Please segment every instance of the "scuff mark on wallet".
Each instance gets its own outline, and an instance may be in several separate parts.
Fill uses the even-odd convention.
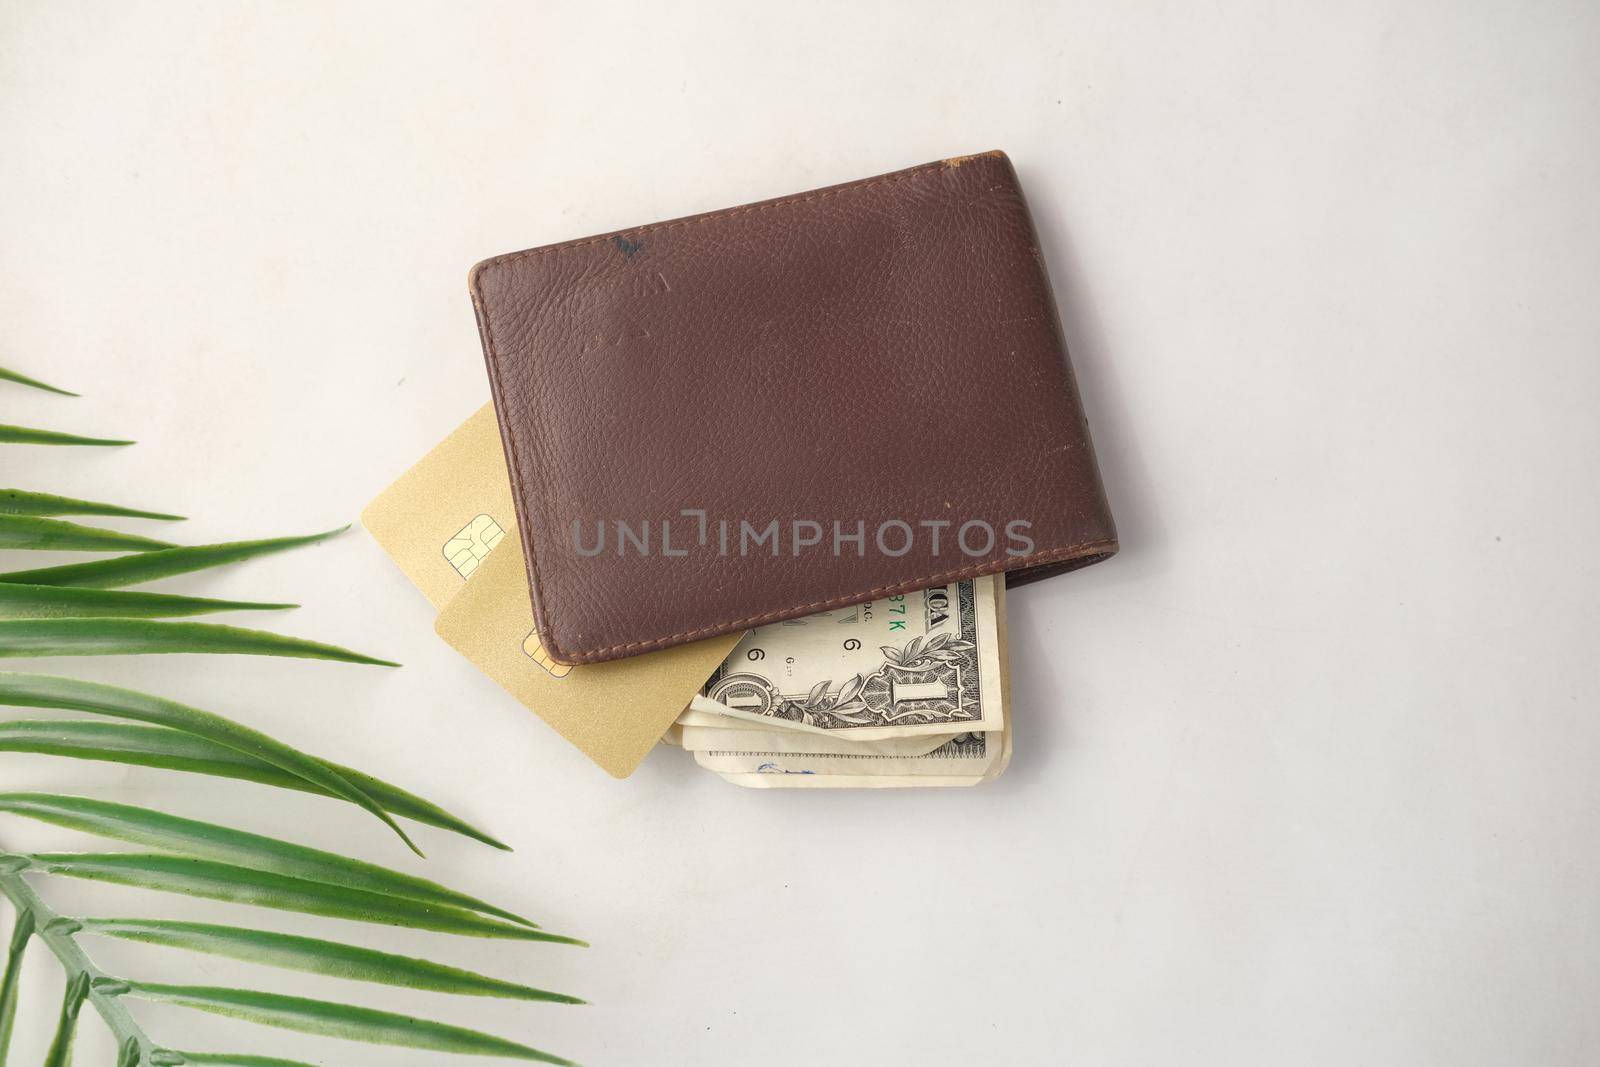
[[[647,328],[639,327],[635,328],[627,328],[615,333],[598,332],[588,336],[580,344],[578,353],[583,354],[603,348],[620,347],[631,341],[648,339],[651,335]]]
[[[949,158],[940,161],[940,166],[945,169],[955,169],[975,160],[990,157],[1002,157],[1003,153],[998,150],[992,150],[984,152]]]

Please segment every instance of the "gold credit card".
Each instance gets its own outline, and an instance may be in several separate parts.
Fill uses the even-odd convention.
[[[733,634],[629,658],[575,666],[557,664],[546,655],[535,634],[531,599],[517,533],[509,530],[502,548],[486,558],[474,575],[441,612],[434,626],[438,634],[610,774],[622,778],[632,773],[743,635]]]
[[[493,406],[486,404],[366,507],[360,521],[436,609],[443,608],[516,524],[507,468]]]
[[[614,777],[630,775],[738,640],[737,634],[633,658],[580,666],[561,665],[548,657],[534,633],[531,604],[500,436],[492,405],[485,405],[379,496],[361,514],[363,525],[441,614],[435,629],[454,647]]]

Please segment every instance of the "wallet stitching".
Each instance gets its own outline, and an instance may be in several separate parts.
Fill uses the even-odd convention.
[[[1001,573],[1015,568],[1002,563],[999,567],[984,563],[873,588],[862,593],[849,594],[769,612],[739,620],[677,633],[667,637],[620,644],[576,653],[572,658],[579,662],[613,652],[656,647],[684,639],[730,632],[771,621],[798,612],[818,611],[848,603],[858,602],[924,585]],[[1015,564],[1058,562],[1099,551],[1114,551],[1119,547],[1116,539],[1108,539],[1066,548],[1051,549],[1012,559]],[[546,640],[547,651],[553,647]]]
[[[1014,567],[978,564],[878,587],[867,591],[784,608],[727,623],[677,632],[661,638],[619,644],[569,653],[554,640],[545,622],[536,547],[526,537],[524,546],[533,584],[530,596],[541,604],[535,619],[535,629],[547,651],[576,663],[588,662],[612,653],[657,648],[704,635],[731,632],[797,613],[815,611],[940,581],[956,580],[1009,570]],[[947,161],[938,161],[886,176],[849,183],[827,190],[615,232],[643,234],[814,201],[906,180],[933,170],[948,169]],[[482,332],[496,392],[501,393],[500,360],[489,315],[478,291],[478,276],[483,268],[608,242],[613,235],[605,235],[503,255],[487,261],[473,274],[474,301],[482,311]],[[1072,547],[1046,550],[1011,559],[1013,566],[1059,561],[1101,550],[1117,548],[1117,541],[1110,539]],[[505,433],[512,455],[511,471],[519,502],[523,498],[518,433]],[[541,500],[550,497],[546,481],[539,475]]]
[[[875,186],[907,180],[930,170],[949,168],[947,162],[941,161],[919,166],[897,173],[846,184],[812,193],[699,215],[677,220],[624,229],[606,235],[506,254],[487,260],[486,266],[515,262],[527,258],[570,250],[611,241],[614,234],[646,234],[677,227],[735,217],[740,215],[823,199],[845,193],[862,191]]]

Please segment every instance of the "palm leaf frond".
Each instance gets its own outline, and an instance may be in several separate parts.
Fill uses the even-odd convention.
[[[51,518],[0,513],[0,548],[45,551],[145,551],[177,547],[172,543],[138,535]]]
[[[95,438],[68,433],[0,423],[0,443],[64,446],[124,446],[134,444],[131,440]]]
[[[0,723],[0,752],[26,752],[210,775],[344,799],[328,788],[262,760],[197,735],[170,728],[119,722],[83,720],[17,720]],[[511,847],[428,800],[393,785],[340,764],[317,761],[367,795],[392,814],[454,832],[508,852]]]
[[[247,1054],[209,1052],[205,1053],[185,1051],[177,1054],[183,1057],[181,1062],[185,1064],[204,1065],[211,1067],[315,1067],[315,1065],[280,1058]]]
[[[152,853],[41,853],[23,857],[30,871],[335,918],[470,936],[584,945],[581,941],[481,915],[469,910],[297,878],[212,861]]]
[[[29,584],[62,585],[96,588],[118,588],[237,562],[325,540],[349,529],[346,526],[312,535],[179,547],[117,558],[0,574],[0,582],[19,582]]]
[[[529,927],[538,925],[509,911],[425,879],[328,852],[211,823],[179,817],[145,808],[81,797],[39,793],[0,793],[0,811],[111,839],[224,862],[294,878],[478,912]]]
[[[461,995],[579,1004],[583,1000],[425,960],[326,940],[219,925],[162,920],[88,919],[82,924],[87,933],[237,959],[246,962],[357,981]]]
[[[0,490],[0,514],[50,516],[71,514],[134,518],[170,521],[182,521],[185,516],[130,508],[117,505],[15,489]]]
[[[239,601],[124,590],[113,590],[0,582],[0,619],[95,618],[152,618],[177,617],[229,611],[264,610],[285,610],[299,606],[295,604]]]
[[[245,1053],[173,1051],[152,1041],[122,1002],[137,997],[293,1031],[377,1044],[568,1065],[569,1061],[510,1039],[450,1024],[335,1002],[231,988],[134,982],[104,974],[84,952],[79,940],[92,935],[308,973],[440,993],[558,1003],[583,1003],[580,999],[429,960],[336,941],[225,925],[168,920],[64,917],[51,910],[29,879],[65,877],[347,920],[476,937],[584,945],[580,940],[546,932],[515,913],[429,880],[305,845],[140,807],[60,794],[0,792],[0,812],[160,852],[0,854],[0,893],[18,912],[0,982],[0,1067],[4,1066],[17,1006],[20,968],[29,945],[37,940],[57,959],[67,979],[55,1031],[42,1067],[70,1067],[82,1005],[92,1004],[116,1043],[118,1067],[310,1067],[284,1058]],[[333,537],[344,528],[310,536],[187,546],[60,517],[88,515],[176,521],[176,515],[17,489],[0,489],[0,549],[129,553],[118,558],[0,573],[0,657],[192,653],[283,656],[398,666],[349,649],[275,633],[210,623],[157,621],[231,610],[277,610],[295,605],[121,591],[123,587],[229,564]],[[49,675],[0,671],[0,705],[78,711],[110,721],[0,722],[0,752],[24,752],[178,770],[293,789],[353,803],[381,820],[419,854],[395,817],[410,817],[502,848],[506,846],[426,800],[377,779],[305,753],[216,714],[145,693]],[[0,444],[120,446],[128,441],[0,424]],[[2,367],[0,380],[73,396],[77,395]]]
[[[19,873],[28,865],[27,858],[0,854],[0,895],[9,899],[21,912],[30,913],[36,923],[34,936],[54,954],[69,977],[82,973],[97,974],[92,963],[71,935],[77,924],[54,913]],[[131,1016],[115,999],[98,993],[92,980],[88,996],[121,1048],[129,1039],[134,1041],[141,1053],[150,1045]]]
[[[89,991],[91,978],[87,971],[76,974],[69,982],[65,991],[56,1031],[44,1062],[44,1067],[68,1067],[71,1061],[73,1045],[80,1011]]]
[[[46,618],[38,619],[0,620],[0,658],[142,654],[242,654],[327,660],[366,665],[396,667],[400,664],[332,645],[269,632],[209,623],[152,621],[145,619],[109,618]]]
[[[497,1056],[575,1067],[571,1061],[509,1040],[447,1024],[359,1007],[299,997],[230,988],[129,983],[128,996],[173,1004],[284,1029],[363,1042],[454,1053]]]
[[[5,367],[0,367],[0,381],[7,381],[56,394],[71,397],[76,397],[80,395],[70,391],[44,382]]]
[[[18,1001],[21,966],[27,949],[35,930],[36,919],[31,909],[19,907],[18,916],[13,928],[5,968],[0,977],[0,1065],[5,1062],[11,1039]]]
[[[47,675],[0,671],[0,705],[71,710],[169,727],[199,736],[231,750],[241,752],[315,784],[367,810],[392,829],[410,849],[422,855],[407,834],[377,802],[327,764],[262,733],[215,714],[152,695],[98,683]]]

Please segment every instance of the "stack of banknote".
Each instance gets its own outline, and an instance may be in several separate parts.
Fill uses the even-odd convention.
[[[1008,721],[1003,578],[990,576],[920,591],[762,627],[746,634],[663,739],[692,753],[698,765],[737,785],[760,788],[865,788],[974,785],[999,776],[1010,759],[1011,739]]]
[[[564,665],[549,655],[539,640],[494,410],[485,406],[378,496],[362,514],[367,529],[436,610],[434,629],[444,640],[608,773],[624,778],[661,745],[676,745],[691,753],[697,764],[738,785],[762,788],[820,788],[972,785],[1001,774],[1010,757],[1003,578],[980,577],[642,655],[580,666]]]

